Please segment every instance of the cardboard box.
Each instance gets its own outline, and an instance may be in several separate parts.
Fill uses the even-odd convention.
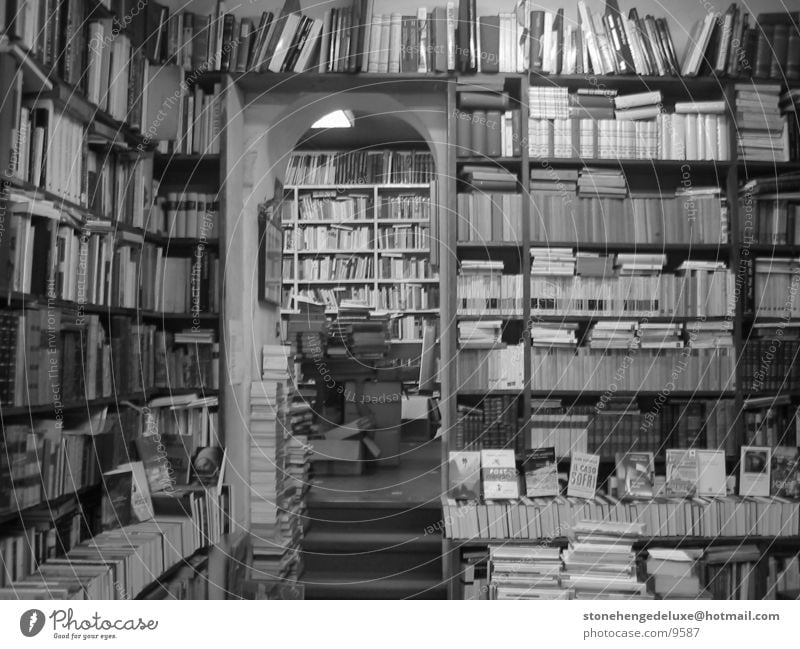
[[[400,447],[401,431],[400,426],[395,426],[382,429],[378,429],[370,432],[370,435],[380,449],[380,455],[374,463],[380,466],[398,466],[400,463]]]
[[[319,440],[309,440],[309,444],[313,449],[310,459],[314,464],[315,473],[319,475],[359,475],[363,474],[364,447],[360,439],[323,439]]]
[[[422,442],[429,441],[432,436],[431,411],[434,407],[429,397],[421,396],[412,396],[402,401],[402,413],[401,436],[402,440],[408,442]]]
[[[402,384],[398,382],[376,381],[348,381],[345,385],[344,396],[345,422],[363,416],[370,416],[377,428],[388,428],[400,425],[402,416]]]

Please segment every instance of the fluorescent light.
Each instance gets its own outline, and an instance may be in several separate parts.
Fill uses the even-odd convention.
[[[353,113],[348,110],[337,110],[327,114],[318,120],[312,125],[311,129],[345,128],[350,128],[353,126],[354,118]]]

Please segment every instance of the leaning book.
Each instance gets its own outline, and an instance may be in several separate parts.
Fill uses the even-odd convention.
[[[617,475],[619,483],[619,492],[622,497],[648,499],[653,497],[655,477],[653,454],[648,452],[616,453]]]

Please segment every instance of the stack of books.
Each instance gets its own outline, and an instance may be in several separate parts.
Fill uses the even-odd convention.
[[[495,600],[518,599],[570,599],[570,591],[561,587],[560,578],[562,569],[561,552],[559,547],[489,545],[489,577],[490,597]]]
[[[574,349],[578,342],[576,335],[578,328],[577,323],[564,322],[550,323],[534,322],[531,326],[530,332],[532,345],[539,347],[550,347],[569,348]]]
[[[660,90],[654,90],[654,91],[642,92],[629,95],[617,95],[614,99],[614,105],[615,109],[614,116],[618,121],[654,119],[663,111],[663,97]]]
[[[615,266],[619,271],[619,275],[655,276],[659,275],[667,261],[666,255],[662,254],[642,253],[617,253],[615,261]]]
[[[737,136],[737,150],[740,158],[749,161],[767,161],[784,162],[789,160],[789,153],[787,143],[787,120],[781,113],[779,102],[781,90],[780,84],[751,83],[735,84],[735,92]]]
[[[535,247],[530,249],[531,261],[531,275],[555,276],[571,276],[575,275],[576,259],[575,252],[570,248],[553,248]]]
[[[648,552],[646,567],[650,589],[659,599],[689,599],[710,598],[709,594],[705,592],[700,582],[699,572],[700,572],[699,560],[702,555],[702,550],[650,548]]]
[[[628,192],[626,179],[622,172],[617,170],[593,168],[586,167],[580,171],[578,182],[578,197],[626,197]]]
[[[341,305],[337,318],[328,323],[328,338],[327,353],[329,357],[349,357],[363,360],[384,358],[388,353],[390,345],[389,318],[388,314],[382,314],[370,313],[369,309],[359,308],[351,308],[346,305]]]
[[[641,322],[637,324],[637,332],[638,346],[642,349],[671,349],[684,347],[683,334],[683,326],[679,323],[659,323]]]
[[[638,323],[636,321],[620,320],[604,320],[596,323],[592,326],[587,335],[590,349],[630,349],[637,346],[637,339],[636,335]]]
[[[562,579],[562,586],[573,590],[575,599],[647,599],[646,584],[638,581],[636,574],[636,556],[632,544],[644,534],[644,523],[621,523],[593,520],[585,520],[577,523],[573,530],[574,537],[570,542],[569,549],[564,551],[563,556],[565,570]]]
[[[468,188],[477,189],[490,192],[497,191],[516,191],[518,188],[518,181],[517,176],[513,173],[504,169],[480,166],[476,165],[465,165],[461,168],[459,176],[462,182]]]
[[[458,322],[458,340],[460,348],[477,347],[491,347],[500,342],[502,331],[502,321],[498,320],[470,320]]]

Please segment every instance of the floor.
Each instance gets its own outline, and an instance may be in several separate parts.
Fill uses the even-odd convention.
[[[308,495],[309,505],[320,503],[380,505],[405,505],[409,507],[441,507],[441,444],[437,438],[427,442],[401,443],[401,459],[398,467],[367,467],[361,476],[319,476],[312,480],[312,487]]]

